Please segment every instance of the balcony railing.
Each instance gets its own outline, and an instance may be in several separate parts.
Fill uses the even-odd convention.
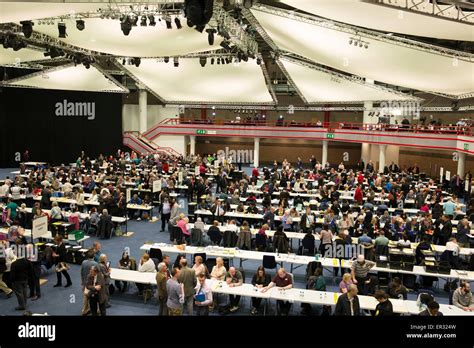
[[[436,126],[432,125],[404,124],[386,124],[382,123],[376,124],[371,124],[344,122],[300,122],[281,120],[274,121],[262,120],[242,120],[238,121],[234,120],[216,119],[213,120],[209,119],[177,118],[169,118],[156,125],[144,134],[145,136],[153,131],[157,128],[164,125],[182,125],[189,124],[206,126],[211,125],[217,126],[221,125],[226,126],[236,126],[273,127],[293,127],[316,128],[324,128],[332,131],[345,129],[350,130],[373,131],[400,132],[439,134],[449,134],[469,136],[474,136],[474,127],[469,126],[447,125]]]

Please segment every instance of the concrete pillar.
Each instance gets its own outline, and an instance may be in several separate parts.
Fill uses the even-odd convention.
[[[328,159],[328,142],[327,140],[323,140],[322,143],[322,161],[321,163],[324,167],[326,163],[327,163]]]
[[[458,156],[457,171],[457,175],[458,175],[462,178],[464,177],[465,171],[465,166],[466,154],[462,152],[458,152]]]
[[[362,143],[361,157],[365,164],[366,164],[369,162],[370,158],[371,144],[367,143]]]
[[[386,151],[386,145],[379,145],[379,172],[382,173],[383,173],[385,165]]]
[[[374,123],[374,119],[373,118],[368,116],[368,115],[371,111],[373,107],[373,102],[371,101],[366,101],[365,103],[364,101],[363,122],[365,124]],[[362,143],[361,153],[361,157],[365,164],[369,163],[370,157],[371,145],[367,143]],[[373,80],[366,80],[367,83],[373,83]]]
[[[144,133],[148,130],[147,117],[147,91],[144,89],[139,89],[139,131],[142,135]]]
[[[192,135],[190,137],[190,155],[194,156],[195,154],[196,140],[196,136]]]
[[[259,167],[259,143],[260,139],[258,138],[254,138],[254,156],[253,161],[254,159],[254,165],[255,167]]]

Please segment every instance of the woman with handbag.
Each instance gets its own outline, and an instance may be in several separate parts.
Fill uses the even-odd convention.
[[[63,242],[63,238],[60,234],[55,237],[56,246],[56,250],[52,254],[56,266],[57,282],[53,287],[58,287],[62,286],[62,274],[66,279],[67,283],[64,287],[71,287],[72,283],[70,276],[68,273],[69,266],[66,264],[65,260],[67,251],[65,246]]]
[[[101,316],[106,316],[106,295],[105,291],[106,287],[104,278],[97,266],[91,266],[90,273],[87,279],[85,288],[84,293],[88,298],[91,312],[92,316],[97,316],[98,308]]]

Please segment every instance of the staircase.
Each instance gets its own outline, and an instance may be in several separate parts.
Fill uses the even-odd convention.
[[[123,145],[128,147],[132,150],[139,154],[149,155],[152,154],[158,154],[170,156],[181,156],[178,152],[173,149],[169,147],[162,147],[149,140],[143,136],[138,132],[130,131],[132,132],[124,132],[123,137]]]

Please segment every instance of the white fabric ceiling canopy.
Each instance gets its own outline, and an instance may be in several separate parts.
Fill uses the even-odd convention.
[[[28,48],[24,48],[15,52],[12,48],[6,49],[0,46],[0,65],[19,64],[32,61],[45,59],[43,52],[35,49]]]
[[[318,16],[362,27],[390,32],[419,36],[451,40],[470,41],[474,41],[474,25],[445,19],[440,16],[436,17],[386,6],[355,0],[282,0],[280,1],[293,7]]]
[[[369,43],[368,49],[348,44],[352,35],[347,33],[299,21],[257,10],[251,10],[264,29],[279,48],[298,54],[318,63],[362,77],[394,85],[425,91],[441,93],[457,96],[474,91],[474,64],[463,60],[385,42],[372,39],[362,38]]]
[[[70,65],[60,67],[10,80],[3,82],[2,85],[8,87],[19,87],[62,90],[99,92],[105,92],[128,93],[128,90],[116,84],[102,74],[99,70],[92,66],[88,69],[81,64],[76,66]]]
[[[288,60],[284,58],[279,59],[295,84],[308,102],[312,103],[329,102],[353,102],[376,101],[401,100],[405,100],[414,99],[409,96],[399,93],[391,92],[363,82],[350,81],[346,79],[336,77],[328,73],[310,68]]]
[[[267,88],[261,68],[252,60],[236,64],[218,64],[211,65],[209,58],[205,67],[201,67],[199,59],[188,58],[179,60],[179,66],[174,68],[172,59],[169,63],[159,62],[155,59],[142,59],[139,67],[132,65],[123,66],[128,70],[147,87],[166,101],[173,102],[181,101],[219,103],[235,102],[250,103],[274,103]]]
[[[65,20],[67,37],[60,40],[70,44],[91,50],[126,57],[152,57],[182,55],[212,50],[220,47],[221,39],[217,35],[213,47],[208,42],[208,36],[206,32],[201,33],[186,25],[185,20],[181,16],[182,29],[177,29],[173,20],[173,29],[167,29],[164,21],[156,20],[156,26],[149,26],[143,27],[139,25],[132,28],[128,36],[124,35],[121,29],[120,20],[95,18],[85,19],[85,29],[81,31],[77,30],[75,20]],[[35,25],[33,30],[58,38],[58,30],[57,25],[48,25]]]
[[[86,12],[96,12],[99,8],[103,8],[107,5],[103,3],[85,2],[67,3],[35,2],[0,2],[0,23],[4,23],[17,22],[27,20],[32,20],[58,16]]]

